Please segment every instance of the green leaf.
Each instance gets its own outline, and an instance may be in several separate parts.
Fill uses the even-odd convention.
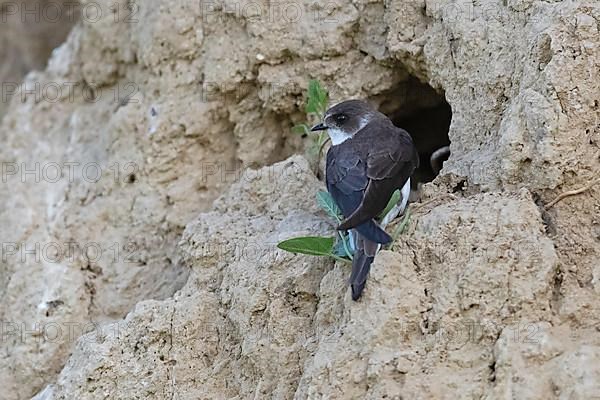
[[[308,87],[308,96],[306,108],[306,113],[314,113],[321,117],[326,110],[327,105],[328,101],[328,94],[326,90],[322,87],[318,80],[310,80]]]
[[[300,124],[292,127],[292,132],[299,134],[310,134],[310,127],[306,124]]]
[[[334,243],[334,237],[297,237],[280,242],[277,247],[288,252],[305,254],[319,256],[333,256],[332,250]]]
[[[318,191],[316,196],[318,205],[330,216],[338,221],[338,223],[341,222],[341,211],[334,200],[328,192],[320,190],[322,191]]]
[[[395,230],[392,236],[394,242],[400,235],[402,235],[403,234],[409,222],[411,217],[411,213],[410,208],[407,208],[404,217],[402,221],[399,225]]]
[[[395,190],[391,197],[385,209],[379,214],[378,219],[382,219],[391,211],[393,207],[397,204],[401,197],[401,191],[399,190]]]
[[[309,120],[322,119],[327,108],[328,104],[328,93],[321,85],[318,80],[313,79],[308,81],[307,98],[305,109]],[[317,134],[310,134],[310,126],[306,123],[292,128],[293,132],[303,135],[308,135],[310,144],[306,147],[306,156],[314,170],[318,172],[318,167],[322,148],[328,139],[328,135],[322,131]]]
[[[399,227],[398,228],[398,235],[403,234],[411,218],[411,214],[410,209],[409,207],[406,211],[405,215]]]
[[[338,230],[338,238],[333,248],[333,253],[338,256],[346,258],[350,260],[353,258],[353,253],[351,250],[350,242],[350,238],[348,234],[344,234]]]
[[[347,255],[344,246],[344,242],[340,239],[335,244],[333,248],[333,254],[337,255],[335,256],[346,257]]]

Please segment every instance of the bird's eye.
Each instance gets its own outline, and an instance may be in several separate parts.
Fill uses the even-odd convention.
[[[335,116],[335,118],[336,122],[340,124],[346,121],[348,117],[344,114],[339,114]]]

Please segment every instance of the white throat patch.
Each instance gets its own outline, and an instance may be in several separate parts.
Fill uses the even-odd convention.
[[[353,137],[354,133],[355,134],[367,125],[370,120],[371,119],[367,117],[363,117],[365,118],[361,118],[360,123],[358,128],[355,132],[349,133],[344,131],[337,128],[328,128],[327,131],[333,146],[338,145]]]
[[[333,146],[338,145],[344,142],[352,137],[352,135],[351,134],[336,128],[328,128],[327,132],[331,140]]]

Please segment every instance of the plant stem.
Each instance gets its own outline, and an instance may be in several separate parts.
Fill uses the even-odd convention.
[[[318,162],[320,161],[321,155],[322,152],[324,147],[330,139],[328,136],[328,134],[324,141],[323,138],[321,135],[323,135],[323,133],[320,133],[319,136],[319,148],[317,156]]]
[[[392,236],[393,243],[401,234],[402,234],[410,219],[410,208],[406,208],[406,213],[401,223],[400,224],[395,230]]]
[[[331,254],[330,257],[334,258],[335,260],[340,261],[346,263],[351,263],[352,261],[335,255]]]
[[[346,253],[346,254],[350,260],[353,260],[353,256],[348,247],[347,246],[346,242],[343,235],[339,230],[338,232],[338,236],[339,234],[340,238],[342,241],[343,246]]]

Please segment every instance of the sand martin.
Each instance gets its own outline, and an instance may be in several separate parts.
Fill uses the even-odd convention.
[[[350,231],[352,243],[355,250],[350,281],[353,300],[358,300],[364,288],[368,274],[376,253],[383,244],[390,243],[392,239],[374,219],[384,210],[392,195],[398,188],[403,196],[396,209],[396,215],[406,207],[410,190],[410,177],[419,164],[419,157],[410,135],[404,130],[395,126],[389,118],[361,100],[349,100],[337,104],[328,109],[321,123],[312,127],[312,131],[326,130],[331,139],[332,145],[327,153],[326,168],[326,183],[328,191],[336,202],[345,218],[337,229]]]

